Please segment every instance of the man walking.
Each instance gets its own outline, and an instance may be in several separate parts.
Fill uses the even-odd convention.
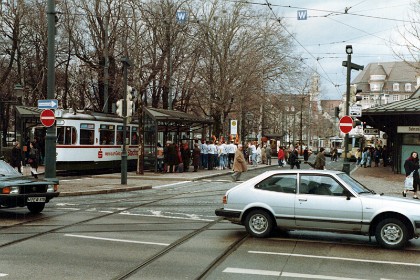
[[[247,170],[247,162],[245,159],[243,152],[243,148],[242,144],[239,144],[237,149],[235,153],[234,159],[233,168],[234,173],[231,175],[232,179],[233,182],[237,181],[240,177],[242,172],[246,172]]]

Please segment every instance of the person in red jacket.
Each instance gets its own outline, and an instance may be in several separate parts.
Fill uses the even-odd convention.
[[[284,151],[282,147],[280,147],[278,153],[278,165],[281,167],[283,167],[284,161]]]

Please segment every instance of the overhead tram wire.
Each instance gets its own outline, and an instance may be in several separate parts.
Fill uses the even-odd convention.
[[[267,6],[275,17],[277,22],[281,25],[281,26],[293,39],[295,41],[305,50],[305,52],[309,54],[313,59],[317,61],[317,63],[320,67],[325,75],[324,77],[322,74],[319,75],[328,81],[337,89],[337,93],[340,94],[341,94],[337,88],[337,86],[328,75],[328,74],[325,70],[322,65],[316,57],[306,49],[288,29],[281,23],[281,19],[279,19],[272,8],[270,2],[269,4],[268,0],[265,0],[267,4],[266,6]],[[303,62],[306,66],[307,64]],[[311,66],[310,68],[313,70]]]

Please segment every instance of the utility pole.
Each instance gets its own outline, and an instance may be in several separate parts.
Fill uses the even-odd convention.
[[[347,67],[346,88],[345,113],[346,117],[347,116],[349,115],[350,93],[350,89],[351,71],[352,69],[357,70],[363,70],[364,66],[359,65],[352,63],[351,62],[351,56],[353,52],[352,45],[347,45],[346,48],[347,57],[347,61],[343,61],[342,66]],[[343,172],[350,174],[350,164],[347,155],[349,151],[348,147],[349,143],[349,137],[348,133],[345,134],[344,145],[345,145],[344,154]]]
[[[120,60],[123,64],[123,98],[122,103],[123,109],[122,107],[123,127],[123,143],[121,157],[121,184],[126,186],[127,182],[127,158],[126,139],[127,117],[127,98],[128,82],[127,83],[128,76],[128,67],[130,67],[130,63],[128,57],[125,57]]]
[[[48,0],[47,7],[47,75],[47,99],[54,99],[55,95],[55,40],[56,26],[55,28],[56,21],[55,0]],[[59,182],[56,176],[56,126],[55,122],[52,126],[48,127],[46,131],[45,146],[45,179],[55,182]]]

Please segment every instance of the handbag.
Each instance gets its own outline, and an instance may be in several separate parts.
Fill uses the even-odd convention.
[[[33,159],[31,158],[29,158],[28,161],[29,164],[33,163]]]
[[[404,190],[413,190],[413,176],[414,170],[410,175],[405,178],[404,186]]]

